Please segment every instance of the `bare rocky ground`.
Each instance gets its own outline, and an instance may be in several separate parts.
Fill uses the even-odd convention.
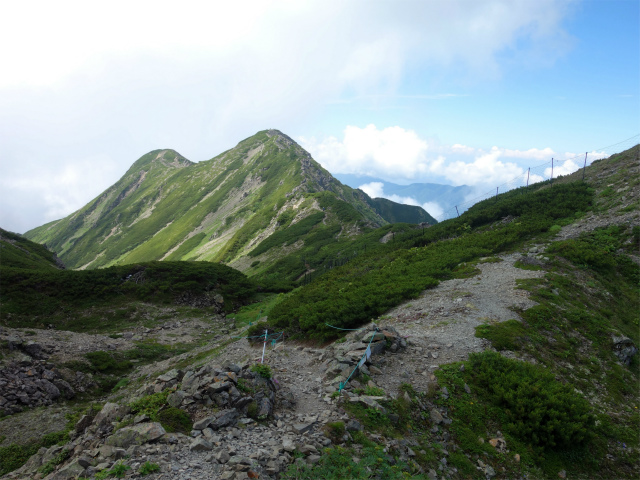
[[[157,463],[162,470],[146,478],[198,479],[203,478],[247,478],[254,473],[264,478],[275,475],[294,460],[293,450],[303,451],[307,462],[317,462],[319,451],[331,441],[324,435],[323,426],[329,421],[348,420],[334,394],[353,366],[340,373],[330,371],[336,360],[351,348],[364,348],[361,338],[370,325],[347,336],[346,342],[337,342],[324,348],[314,348],[287,341],[266,348],[265,361],[273,370],[275,384],[294,395],[295,408],[280,408],[277,400],[272,421],[257,423],[247,418],[236,424],[213,432],[194,431],[191,436],[167,434],[160,440],[110,452],[85,447],[91,442],[81,435],[70,446],[78,455],[101,460],[100,468],[107,468],[126,454],[131,476],[146,461]],[[488,342],[475,336],[475,327],[483,323],[499,322],[518,317],[513,309],[525,309],[534,305],[526,291],[517,289],[516,280],[543,276],[544,272],[518,269],[513,265],[523,254],[515,253],[485,260],[477,265],[479,273],[469,278],[446,281],[415,299],[398,306],[376,321],[377,326],[395,328],[404,339],[407,347],[372,356],[368,369],[372,382],[393,397],[402,383],[410,383],[419,391],[426,390],[435,379],[433,372],[440,364],[466,359],[470,353],[489,348]],[[29,337],[51,349],[51,360],[69,360],[89,351],[132,348],[134,339],[150,338],[169,343],[178,338],[184,343],[197,340],[199,335],[212,331],[210,322],[170,322],[158,328],[124,333],[122,338],[66,332],[37,331]],[[262,344],[250,344],[239,330],[235,330],[183,355],[142,367],[132,376],[132,389],[104,400],[126,402],[126,398],[137,395],[161,374],[180,364],[189,365],[198,354],[220,347],[218,355],[194,364],[247,365],[260,361]],[[35,427],[38,435],[57,430],[64,424],[65,407],[58,404],[46,409],[37,409],[0,420],[0,435],[5,435],[4,445],[17,440]],[[76,465],[71,469],[63,469],[45,478],[71,478],[80,471]],[[31,471],[9,474],[5,478],[39,478],[43,475]],[[358,400],[349,387],[342,394],[342,401]],[[39,422],[44,415],[55,421],[46,426]],[[42,453],[41,462],[56,452]],[[95,461],[91,470],[81,470],[85,475],[95,471]],[[533,246],[531,256],[536,256],[538,248]],[[6,330],[4,334],[26,333]],[[359,385],[357,378],[351,384]]]

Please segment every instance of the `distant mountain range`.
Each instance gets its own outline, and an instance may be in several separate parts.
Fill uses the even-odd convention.
[[[384,199],[373,199],[361,191],[342,184],[312,159],[310,155],[290,138],[277,130],[265,130],[241,142],[235,147],[207,161],[192,163],[172,149],[154,150],[136,161],[119,181],[81,209],[66,217],[26,232],[24,236],[33,241],[44,244],[58,255],[69,268],[93,268],[158,260],[203,260],[223,262],[245,271],[262,262],[262,268],[305,246],[317,254],[328,240],[339,241],[391,223],[435,223],[434,219],[420,207],[400,204]]]
[[[465,202],[466,197],[473,193],[474,188],[466,185],[456,186],[428,183],[414,183],[407,185],[401,185],[393,183],[374,177],[352,174],[334,174],[334,177],[344,184],[354,188],[358,188],[363,185],[373,183],[382,183],[382,185],[385,196],[390,196],[394,195],[405,198],[409,197],[421,205],[432,202],[436,203],[444,210],[448,209]]]

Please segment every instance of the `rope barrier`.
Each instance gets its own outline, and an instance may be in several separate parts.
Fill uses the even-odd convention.
[[[339,389],[338,391],[341,392],[349,381],[355,372],[364,362],[367,357],[367,355],[371,356],[370,346],[372,342],[375,335],[379,330],[376,326],[374,331],[371,335],[371,337],[364,354],[354,369],[345,381],[346,382],[340,382]]]
[[[360,330],[360,328],[356,329],[347,329],[333,326],[325,322],[325,326],[326,325],[332,328],[340,330],[349,331],[355,331]]]

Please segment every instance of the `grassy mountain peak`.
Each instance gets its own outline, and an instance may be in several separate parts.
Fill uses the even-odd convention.
[[[271,129],[262,131],[242,141],[235,147],[209,160],[196,163],[191,162],[172,149],[155,150],[138,159],[119,181],[81,209],[65,218],[42,226],[25,233],[26,237],[49,246],[69,267],[82,269],[157,260],[194,260],[221,261],[245,269],[249,267],[242,260],[261,243],[276,233],[290,229],[283,242],[273,244],[266,263],[274,262],[302,246],[298,240],[331,227],[333,239],[358,234],[394,221],[436,223],[423,209],[372,200],[363,192],[341,184],[292,139],[279,131]],[[296,231],[296,241],[289,241]],[[293,246],[283,251],[284,244]]]

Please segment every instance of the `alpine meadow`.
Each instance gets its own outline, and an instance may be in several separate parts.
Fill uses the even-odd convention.
[[[343,185],[288,136],[276,130],[264,130],[210,160],[194,164],[171,149],[155,150],[138,159],[121,179],[77,212],[19,235],[0,229],[0,474],[6,479],[135,478],[308,479],[370,478],[389,479],[638,478],[639,407],[640,162],[638,145],[571,173],[484,199],[454,218],[438,222],[421,207],[399,204]]]

